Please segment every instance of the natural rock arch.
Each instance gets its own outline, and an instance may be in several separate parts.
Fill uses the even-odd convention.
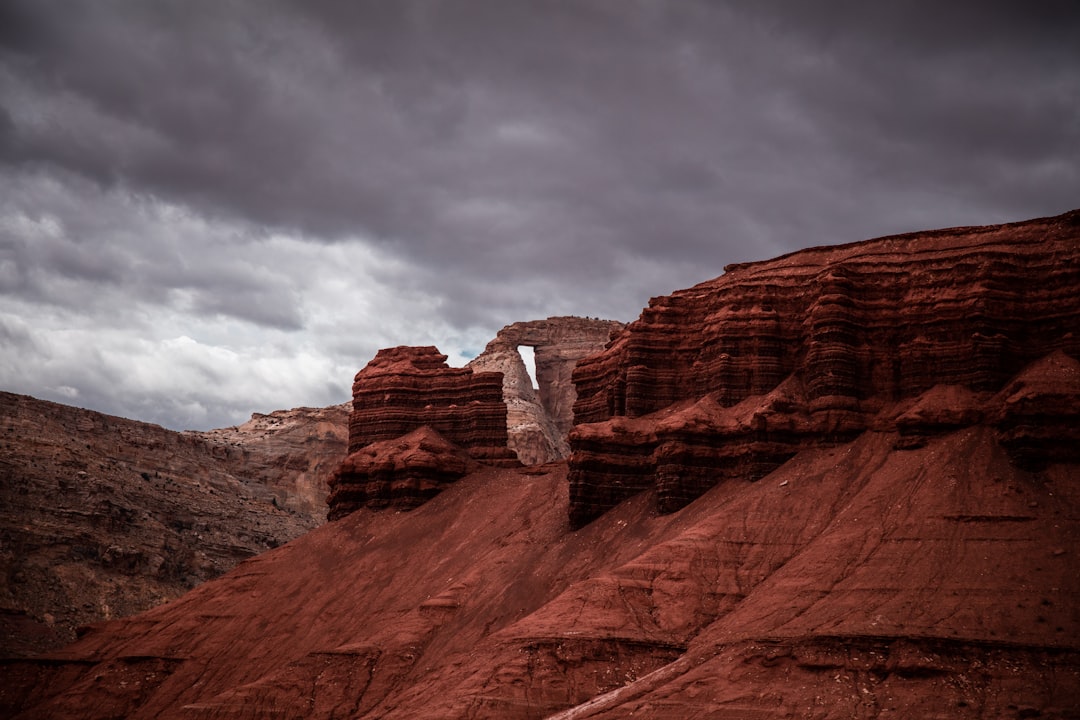
[[[532,465],[563,459],[570,454],[566,437],[573,424],[573,407],[576,397],[572,376],[578,361],[603,350],[613,334],[624,327],[621,322],[569,316],[517,323],[506,326],[469,365],[473,370],[503,372],[503,399],[507,406],[507,421],[509,444],[523,464]],[[536,385],[535,389],[519,349],[523,346],[533,347],[536,370]]]

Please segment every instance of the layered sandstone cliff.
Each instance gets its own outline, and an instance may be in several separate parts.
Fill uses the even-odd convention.
[[[1003,431],[1018,436],[1009,447],[1033,446],[1057,455],[1069,455],[1076,446],[1070,415],[1052,427],[1024,415],[1024,404],[995,396],[1022,368],[1058,350],[1080,358],[1080,213],[1008,225],[919,233],[798,252],[770,261],[729,267],[723,277],[656,299],[603,354],[582,361],[575,374],[578,393],[570,470],[572,521],[578,526],[642,489],[656,487],[660,511],[673,512],[723,480],[760,478],[803,449],[848,441],[870,428],[899,426],[906,437],[966,426],[990,416],[1002,415]],[[895,405],[925,395],[923,411],[895,417]],[[1068,394],[1056,400],[1058,412],[1076,397]]]
[[[402,347],[380,350],[372,361],[355,375],[353,387],[353,409],[349,419],[349,455],[329,480],[328,517],[336,520],[362,507],[407,509],[420,505],[463,474],[470,465],[468,460],[499,464],[518,464],[515,455],[507,446],[507,409],[502,398],[503,376],[496,372],[474,372],[472,368],[449,368],[446,357],[434,347]]]
[[[571,374],[579,361],[602,350],[615,332],[624,326],[616,321],[576,317],[554,317],[543,320],[514,323],[505,327],[468,366],[477,371],[493,371],[503,373],[503,398],[507,406],[508,442],[523,465],[533,465],[564,459],[569,453],[567,435],[573,424],[573,408],[576,396]],[[535,387],[519,351],[522,346],[533,349],[536,377]]]
[[[176,433],[154,426],[24,397],[4,394],[0,417],[4,445],[0,449],[2,564],[0,570],[9,581],[0,600],[0,650],[24,653],[71,640],[78,625],[142,611],[230,568],[239,559],[290,539],[325,520],[329,479],[347,454],[350,403],[320,408],[305,407],[253,414],[249,421],[235,427]],[[506,344],[513,361],[503,362],[485,352],[486,369],[509,373],[503,387],[511,446],[528,462],[546,462],[555,443],[566,452],[565,430],[574,396],[568,377],[577,358],[602,348],[613,324],[574,317],[509,325],[492,345]],[[374,401],[365,405],[364,431],[387,438],[422,419],[440,425],[431,412],[402,417],[404,404],[390,404],[387,416]],[[454,390],[439,407],[443,425],[462,416],[448,407],[469,395],[460,406],[470,409],[473,429],[499,415],[495,383],[486,384],[482,414],[476,414],[477,385],[463,395]],[[393,482],[414,489],[370,501],[409,508],[432,490],[412,466]],[[370,463],[371,477],[338,496],[356,503],[387,480],[385,459],[392,450],[382,446],[379,461]],[[537,346],[542,386],[533,392],[517,350],[519,344]],[[453,452],[425,460],[439,487],[450,481],[458,453]],[[118,533],[101,507],[128,518]],[[237,513],[250,502],[255,507],[269,507],[268,515]],[[493,454],[508,460],[502,437],[495,437]],[[425,452],[404,451],[404,464],[413,466]],[[541,453],[530,421],[543,425]],[[448,375],[464,378],[468,374],[456,369]],[[525,380],[514,385],[517,369]],[[467,445],[475,439],[457,437]]]

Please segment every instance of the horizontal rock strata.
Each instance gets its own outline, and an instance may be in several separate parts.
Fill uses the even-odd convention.
[[[450,462],[460,452],[470,459],[498,465],[518,465],[516,457],[507,445],[507,409],[502,398],[503,374],[448,367],[445,356],[434,347],[399,347],[380,350],[374,359],[354,376],[353,409],[349,419],[349,455],[330,480],[329,517],[337,520],[360,506],[410,508],[422,503],[460,473],[455,470],[444,472],[431,457],[420,462],[418,453],[439,445],[433,457],[444,457]],[[422,427],[431,432],[402,440],[405,450],[397,453],[394,443]]]
[[[493,372],[475,372],[469,368],[451,368],[446,363],[447,357],[432,346],[422,347],[398,347],[380,350],[372,361],[355,376],[353,387],[353,409],[349,419],[349,454],[353,453],[371,443],[397,438],[421,426],[429,426],[477,459],[502,460],[514,458],[506,446],[506,409],[502,399],[502,376]]]
[[[445,486],[457,480],[476,465],[461,448],[449,442],[436,431],[427,426],[423,426],[398,438],[372,443],[349,455],[330,480],[330,493],[326,503],[330,505],[329,520],[336,520],[362,507],[412,509],[438,494]]]
[[[1051,462],[1080,462],[1080,363],[1060,350],[1033,364],[1005,387],[999,394],[1000,403],[994,415],[1003,445],[1018,464],[1036,471]]]
[[[574,372],[576,429],[571,433],[571,519],[578,526],[643,487],[657,486],[660,511],[673,511],[724,478],[758,478],[803,448],[849,440],[881,420],[880,412],[941,385],[960,393],[994,394],[1027,365],[1056,350],[1080,358],[1080,211],[1060,216],[1007,225],[917,233],[794,253],[772,261],[731,266],[721,278],[657,299],[602,354],[583,360]],[[1050,424],[1024,417],[1024,402],[1015,401],[1000,422],[1018,453],[1068,446],[1070,419]],[[975,407],[931,421],[911,413],[898,423],[910,443],[918,445],[920,433],[968,424],[982,417]]]

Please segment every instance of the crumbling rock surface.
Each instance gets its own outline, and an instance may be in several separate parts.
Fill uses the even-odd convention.
[[[578,393],[570,463],[571,521],[580,526],[642,488],[656,486],[660,511],[671,512],[724,479],[761,477],[804,448],[844,442],[881,423],[895,405],[942,386],[943,398],[930,398],[898,420],[901,445],[919,445],[928,433],[968,425],[983,418],[982,400],[998,391],[1025,366],[1056,351],[1080,358],[1080,211],[1061,216],[1005,225],[924,232],[798,252],[769,261],[728,267],[725,276],[657,299],[603,353],[581,361],[574,375]],[[1008,446],[1032,459],[1046,451],[1068,455],[1076,445],[1075,412],[1067,410],[1075,391],[1032,389],[1008,402],[1008,409],[988,407],[985,412],[1000,413],[1002,431],[1013,436]],[[1025,393],[1037,393],[1035,415],[1025,409]],[[1036,415],[1050,405],[1057,420],[1046,423]],[[949,407],[929,417],[926,412],[943,401]]]
[[[161,427],[9,393],[0,393],[0,579],[0,655],[9,656],[41,650],[74,640],[77,626],[96,621],[132,614],[177,597],[203,581],[218,576],[243,559],[293,539],[322,521],[321,517],[287,508],[298,506],[288,468],[310,464],[336,450],[339,460],[344,451],[344,438],[318,439],[303,445],[309,454],[299,463],[275,464],[290,452],[276,438],[226,431],[235,439],[227,443],[212,434],[177,433]]]
[[[494,371],[503,373],[503,398],[507,406],[508,444],[524,465],[534,465],[563,459],[569,455],[569,445],[566,437],[573,424],[573,407],[576,397],[571,375],[578,361],[602,350],[615,332],[624,326],[615,321],[576,317],[553,317],[543,320],[514,323],[505,327],[468,366],[477,371]],[[534,352],[536,383],[535,388],[519,352],[521,346],[531,347]]]

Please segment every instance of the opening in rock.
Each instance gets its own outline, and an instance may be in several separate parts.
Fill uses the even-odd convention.
[[[522,359],[531,380],[533,389],[538,389],[537,375],[536,372],[534,347],[530,346],[517,346],[517,350]]]

